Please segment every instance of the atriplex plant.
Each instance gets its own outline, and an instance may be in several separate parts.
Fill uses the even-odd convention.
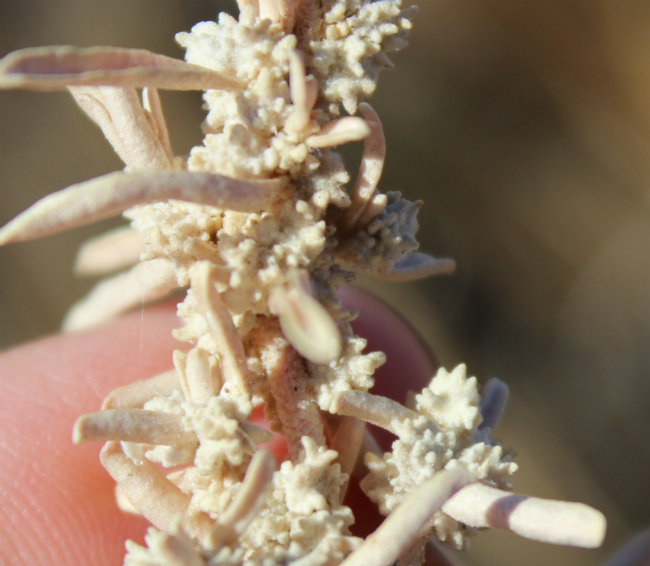
[[[80,417],[74,428],[75,442],[106,440],[101,462],[118,484],[117,503],[126,511],[139,512],[152,522],[146,548],[129,542],[126,565],[295,564],[306,566],[420,564],[425,543],[433,536],[458,549],[477,528],[496,526],[545,542],[597,547],[604,537],[605,517],[588,506],[507,494],[516,466],[490,436],[508,398],[506,385],[491,379],[479,397],[476,379],[467,377],[465,367],[440,371],[420,394],[411,396],[408,407],[370,393],[373,372],[385,359],[381,352],[362,354],[366,341],[354,335],[349,323],[354,315],[337,299],[337,288],[359,269],[396,281],[452,271],[455,263],[416,252],[417,204],[377,189],[386,152],[380,120],[365,99],[374,92],[379,70],[392,67],[386,52],[404,47],[415,9],[401,9],[400,0],[302,0],[240,0],[239,20],[221,13],[218,23],[204,22],[176,38],[187,50],[187,63],[138,49],[56,47],[28,49],[9,54],[0,65],[0,87],[71,91],[78,105],[99,125],[127,169],[67,188],[43,199],[0,230],[0,244],[42,237],[124,212],[134,227],[93,240],[82,249],[77,267],[81,272],[106,273],[142,261],[126,273],[104,281],[67,316],[66,328],[74,331],[98,324],[129,308],[190,285],[179,312],[186,324],[174,336],[193,345],[189,353],[174,352],[175,370],[113,391],[100,412]],[[183,158],[173,155],[157,89],[204,90],[208,108],[204,144]],[[361,452],[366,466],[362,488],[388,518],[366,542],[349,534],[354,519],[343,498]],[[273,428],[285,438],[289,456],[276,472],[274,457],[256,446],[269,442],[270,433],[249,421],[254,406],[263,404]],[[350,176],[332,147],[364,139],[363,161],[354,186],[346,191]],[[368,421],[397,435],[390,452],[383,455],[364,426]]]

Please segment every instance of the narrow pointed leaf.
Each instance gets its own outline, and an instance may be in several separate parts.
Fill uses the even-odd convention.
[[[231,392],[238,394],[248,394],[250,390],[247,361],[243,345],[231,317],[214,284],[218,276],[218,271],[214,265],[207,261],[197,264],[192,279],[192,288],[196,294],[199,307],[207,322],[212,336],[216,344],[222,371],[222,376]]]
[[[246,181],[209,173],[193,173],[185,171],[153,171],[132,173],[115,172],[67,188],[45,197],[0,229],[0,245],[41,238],[117,215],[132,206],[171,199],[187,201],[244,212],[257,211],[270,204],[279,194],[283,186],[283,178],[255,181]]]
[[[144,244],[142,234],[133,228],[127,227],[120,227],[84,242],[78,251],[74,267],[75,275],[90,276],[102,275],[132,266],[139,261],[140,254],[144,249]]]
[[[485,385],[481,394],[480,409],[482,420],[478,427],[480,431],[485,428],[494,429],[504,411],[509,395],[509,389],[506,383],[496,378],[491,378]]]
[[[148,401],[156,397],[166,397],[170,395],[175,391],[181,390],[178,377],[176,370],[172,369],[150,378],[125,385],[114,390],[105,398],[102,404],[102,410],[124,408],[141,408]]]
[[[372,198],[382,175],[386,152],[385,138],[379,117],[372,107],[366,103],[361,103],[359,107],[363,113],[366,122],[371,132],[365,139],[362,160],[357,179],[350,194],[351,204],[346,211],[342,221],[342,228],[349,231],[359,219]]]
[[[134,268],[127,272],[101,282],[95,286],[89,295],[74,305],[67,314],[63,324],[64,331],[80,331],[101,324],[134,307],[163,297],[173,290],[179,287],[176,277],[173,263],[163,258],[159,258],[138,264]]]
[[[46,91],[62,90],[69,86],[92,85],[104,85],[137,87],[151,87],[173,90],[196,90],[241,88],[240,81],[206,68],[144,50],[107,47],[78,48],[70,46],[51,46],[18,50],[7,55],[0,62],[0,88],[11,89],[19,88]]]
[[[475,479],[471,474],[459,466],[454,468],[442,470],[412,492],[384,521],[377,530],[366,539],[362,545],[342,562],[340,566],[390,566],[405,552],[409,549],[418,538],[421,531],[440,508],[454,493]]]

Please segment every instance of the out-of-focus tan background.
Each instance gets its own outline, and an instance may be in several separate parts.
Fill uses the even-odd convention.
[[[636,530],[650,523],[650,0],[422,0],[408,49],[393,56],[397,70],[383,74],[373,104],[383,118],[388,144],[388,159],[381,188],[426,201],[420,213],[422,250],[456,258],[460,267],[454,276],[405,285],[362,282],[410,318],[447,368],[464,361],[481,382],[495,374],[509,382],[514,395],[496,435],[516,449],[522,470],[513,478],[516,491],[588,502],[606,512],[611,526],[604,550],[592,551],[548,547],[495,531],[478,535],[464,561],[478,566],[596,565]],[[1,92],[0,97],[0,220],[3,224],[44,195],[77,182],[123,167],[104,139],[65,93]],[[236,5],[203,0],[112,0],[108,2],[74,0],[0,0],[0,55],[22,47],[51,44],[108,45],[144,48],[182,58],[172,35],[225,10],[234,13]],[[76,248],[84,239],[115,225],[114,221],[36,242],[0,248],[0,348],[55,332],[65,311],[92,286],[70,275]],[[164,93],[163,102],[176,152],[182,154],[200,142],[200,97],[196,94]],[[351,169],[357,169],[358,147],[346,154]]]

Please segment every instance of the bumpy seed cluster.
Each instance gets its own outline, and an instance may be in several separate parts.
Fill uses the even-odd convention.
[[[379,71],[393,66],[385,53],[403,47],[415,9],[402,9],[399,0],[334,0],[294,3],[287,0],[239,0],[239,19],[223,14],[176,37],[187,52],[187,63],[140,50],[60,47],[21,50],[4,58],[0,67],[0,87],[70,91],[79,105],[100,127],[126,165],[125,170],[70,187],[43,199],[0,230],[0,244],[41,237],[123,212],[132,225],[88,242],[80,252],[76,270],[89,275],[131,268],[102,282],[68,314],[64,328],[79,331],[180,287],[190,287],[177,312],[185,324],[173,334],[192,349],[173,353],[173,370],[113,391],[99,412],[81,417],[74,426],[75,442],[105,440],[101,462],[117,483],[117,502],[123,510],[142,514],[153,523],[143,547],[129,541],[126,566],[217,565],[311,566],[415,564],[422,559],[424,545],[432,535],[460,549],[479,526],[500,526],[543,541],[590,546],[599,544],[605,530],[602,515],[586,506],[521,498],[519,518],[502,523],[493,509],[510,503],[508,476],[517,468],[490,435],[506,401],[507,387],[491,380],[480,398],[475,377],[468,379],[463,365],[448,373],[442,369],[409,408],[370,393],[373,372],[386,359],[382,352],[364,353],[366,340],[354,334],[349,323],[354,316],[337,298],[337,289],[360,269],[380,277],[401,280],[454,271],[454,263],[416,252],[417,212],[421,204],[404,200],[399,192],[378,192],[386,150],[380,119],[365,99],[374,92]],[[203,90],[208,109],[203,142],[184,159],[173,154],[158,94],[156,89]],[[354,518],[344,499],[349,478],[364,453],[367,475],[360,486],[389,518],[367,542],[349,534]],[[261,447],[273,438],[269,431],[254,423],[255,408],[262,405],[273,430],[283,436],[289,455],[277,471],[274,457]],[[354,185],[333,147],[364,139],[362,163]],[[380,425],[398,436],[389,453],[380,453],[364,422]]]

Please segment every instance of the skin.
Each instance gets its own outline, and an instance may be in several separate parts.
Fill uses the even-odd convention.
[[[100,442],[76,446],[71,441],[72,426],[78,415],[98,410],[104,397],[114,388],[171,369],[171,352],[182,346],[171,337],[171,329],[180,326],[173,303],[165,303],[125,316],[88,332],[53,336],[0,354],[0,443],[3,459],[0,469],[0,563],[10,565],[58,564],[69,566],[117,566],[122,564],[125,540],[129,538],[141,543],[148,524],[144,519],[120,513],[114,501],[114,483],[99,463]],[[395,313],[373,298],[348,287],[340,293],[348,306],[362,310],[354,325],[356,332],[369,340],[368,351],[379,349],[387,353],[388,363],[377,371],[375,392],[404,402],[407,389],[421,389],[431,378],[435,367],[431,357],[410,328]],[[349,502],[358,520],[355,534],[366,534],[373,531],[381,519],[354,482],[349,489]],[[451,564],[440,556],[429,556],[429,566]]]

